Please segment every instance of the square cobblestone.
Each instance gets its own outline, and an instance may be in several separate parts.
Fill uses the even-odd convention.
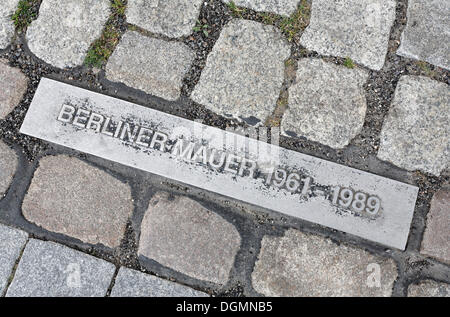
[[[397,268],[393,260],[375,256],[363,250],[341,244],[337,245],[330,240],[316,236],[304,234],[298,231],[291,229],[282,237],[265,236],[262,241],[261,250],[252,275],[253,287],[259,292],[267,296],[310,296],[315,297],[319,296],[334,297],[348,296],[352,297],[361,296],[391,296],[393,284],[397,277]]]
[[[401,44],[397,52],[399,55],[414,59],[426,61],[437,66],[450,70],[450,12],[450,1],[446,0],[408,0],[407,25],[401,37]]]
[[[4,119],[20,102],[24,95],[27,89],[28,80],[26,76],[17,68],[10,67],[5,60],[0,60],[0,119]]]
[[[198,203],[186,197],[177,196],[171,199],[167,193],[160,192],[155,195],[150,202],[149,207],[142,222],[138,254],[156,261],[163,265],[197,279],[213,282],[219,284],[226,284],[228,280],[230,271],[233,266],[235,257],[240,247],[241,240],[240,235],[234,226],[218,215],[207,209]]]
[[[20,255],[22,249],[27,241],[28,235],[27,233],[20,230],[14,229],[0,224],[0,297],[4,292],[6,287],[14,266]]]
[[[191,96],[192,100],[205,106],[212,111],[223,116],[246,120],[248,123],[264,121],[274,110],[279,97],[284,78],[284,61],[290,56],[290,48],[280,31],[271,26],[264,25],[256,22],[243,20],[232,20],[224,28],[212,51],[207,58],[207,62],[200,79]]]
[[[14,34],[15,28],[14,23],[12,20],[12,16],[16,10],[20,0],[2,0],[2,3],[0,7],[0,49],[5,49],[9,45]]]
[[[388,48],[388,44],[391,28],[395,19],[396,2],[392,0],[374,0],[370,1],[360,0],[342,0],[338,1],[320,0],[313,0],[310,23],[301,37],[301,44],[310,50],[316,51],[320,54],[345,58],[349,57],[356,62],[375,70],[379,70],[383,67]]]
[[[75,158],[61,155],[59,156],[49,156],[41,159],[25,198],[22,207],[23,214],[26,219],[50,231],[68,235],[87,243],[100,244],[113,248],[119,246],[125,232],[127,222],[133,210],[133,205],[130,186],[103,171]]]
[[[402,76],[398,82],[391,108],[384,122],[380,138],[380,148],[378,152],[378,158],[388,161],[400,167],[411,171],[418,170],[438,175],[449,165],[450,149],[450,91],[448,85],[425,77],[411,76]]]
[[[6,193],[10,185],[18,166],[18,159],[17,155],[14,150],[1,141],[0,142],[0,201]]]
[[[325,62],[319,59],[301,59],[298,64],[296,84],[289,88],[289,106],[282,120],[281,127],[284,134],[292,136],[302,136],[310,140],[322,143],[334,148],[343,148],[360,132],[363,126],[367,109],[364,88],[368,75],[366,71],[359,69],[351,69]]]
[[[442,283],[430,280],[426,280],[415,284],[411,284],[408,288],[408,297],[450,297],[450,284]]]
[[[188,35],[192,33],[197,21],[203,1],[201,0],[173,0],[169,1],[163,0],[129,0],[126,14],[127,18],[127,22],[133,24],[151,32],[162,34],[166,36],[176,38]]]
[[[427,216],[427,224],[422,243],[421,253],[435,258],[450,264],[450,189],[448,188],[439,191],[435,193],[431,202],[430,210]]]
[[[158,277],[121,267],[115,281],[114,286],[111,293],[111,297],[207,297],[208,294],[200,292],[185,286],[159,278]]]
[[[87,54],[89,47],[95,40],[101,36],[103,28],[110,14],[110,0],[43,0],[39,10],[39,16],[28,28],[26,38],[30,51],[45,62],[59,68],[63,68],[74,67],[82,65]]]
[[[6,297],[101,297],[105,296],[112,279],[115,269],[114,265],[105,261],[55,243],[31,239],[26,246],[16,271],[12,282],[6,294]]]
[[[194,53],[189,47],[182,43],[174,42],[151,38],[143,36],[136,32],[127,32],[110,58],[106,67],[106,78],[112,81],[123,83],[133,88],[142,90],[147,93],[169,100],[177,100],[180,96],[184,77],[188,72],[195,57]]]

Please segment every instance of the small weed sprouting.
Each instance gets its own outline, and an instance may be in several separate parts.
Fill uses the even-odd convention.
[[[97,67],[101,67],[103,63],[107,61],[119,41],[120,34],[112,22],[113,21],[108,21],[108,22],[100,38],[94,42],[89,50],[85,59],[85,65]]]
[[[117,15],[125,15],[126,5],[124,1],[122,0],[113,0],[112,3],[112,7],[115,12],[113,12]]]
[[[344,63],[343,63],[345,67],[352,69],[356,66],[355,65],[352,59],[348,57],[344,60]]]
[[[34,10],[34,5],[38,3],[40,1],[38,0],[21,0],[18,5],[18,7],[14,14],[12,15],[12,19],[17,30],[22,31],[28,26],[37,15],[35,11]]]
[[[287,37],[289,41],[292,41],[297,34],[299,32],[305,28],[309,24],[310,10],[311,10],[310,5],[307,0],[302,0],[297,10],[289,17],[283,18],[280,24],[280,28]]]
[[[206,24],[202,24],[201,21],[197,20],[196,26],[193,29],[193,31],[197,32],[201,32],[203,33],[205,37],[207,37],[209,36],[209,32],[208,30],[209,26]]]
[[[234,17],[242,17],[242,14],[246,12],[246,10],[242,8],[239,8],[233,1],[229,1],[227,4],[227,5],[231,12]]]

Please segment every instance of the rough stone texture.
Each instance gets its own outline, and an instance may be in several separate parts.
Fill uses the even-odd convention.
[[[237,6],[246,7],[252,9],[256,11],[277,13],[276,14],[288,16],[295,12],[300,1],[301,0],[235,0],[233,1]],[[229,3],[232,1],[227,1],[225,2]]]
[[[450,31],[450,1],[446,0],[408,0],[407,25],[402,35],[401,44],[397,52],[400,56],[426,61],[437,66],[445,68],[450,70]]]
[[[112,264],[94,257],[52,242],[46,242],[32,239],[28,243],[24,251],[18,266],[13,280],[6,294],[6,297],[96,297],[105,296],[112,279],[116,267]]]
[[[135,25],[154,33],[158,33],[175,38],[190,35],[196,24],[200,11],[203,0],[173,0],[169,1],[163,0],[129,0],[126,13],[127,22]]]
[[[433,257],[450,264],[450,189],[446,189],[438,192],[434,195],[431,203],[431,207],[427,217],[427,224],[421,248],[421,253]]]
[[[129,86],[169,100],[176,100],[180,97],[183,78],[189,70],[195,56],[194,52],[185,44],[176,42],[168,42],[164,40],[156,39],[143,36],[136,32],[127,32],[110,58],[106,68],[106,76],[109,80],[123,83]]]
[[[263,121],[272,113],[276,106],[276,102],[279,96],[284,76],[284,61],[290,56],[290,48],[280,32],[272,26],[266,26],[257,22],[242,20],[232,20],[224,28],[212,51],[207,58],[207,63],[203,71],[199,82],[196,86],[191,97],[194,101],[204,105],[211,110],[221,115],[231,117]]]
[[[18,105],[27,89],[28,78],[18,69],[11,67],[7,65],[7,61],[0,60],[0,119],[3,119]]]
[[[385,120],[380,138],[381,143],[378,155],[380,159],[388,161],[402,168],[409,170],[419,170],[438,175],[449,165],[450,149],[450,91],[448,85],[424,77],[410,76],[404,76],[399,79],[389,114]]]
[[[38,19],[32,22],[27,32],[26,37],[30,49],[34,54],[45,62],[59,68],[73,67],[82,65],[90,46],[95,40],[101,36],[102,30],[110,14],[110,1],[106,0],[68,0],[64,1],[56,0],[44,0],[40,7]]]
[[[207,297],[208,295],[185,286],[133,270],[121,267],[115,281],[114,286],[111,293],[111,297]]]
[[[388,47],[388,42],[391,28],[395,19],[395,12],[396,2],[392,0],[374,0],[370,1],[352,0],[331,1],[327,0],[314,0],[312,3],[312,13],[310,23],[301,38],[301,44],[307,48],[316,51],[321,54],[343,57],[350,57],[355,61],[372,69],[379,70],[383,67]]]
[[[1,225],[0,226],[0,297],[4,291],[13,268],[15,264],[20,255],[20,253],[26,242],[28,237],[28,233]]]
[[[394,282],[397,276],[397,270],[393,260],[374,256],[365,251],[344,245],[338,246],[328,239],[302,233],[291,229],[282,237],[275,237],[265,236],[262,242],[261,251],[252,276],[253,287],[259,292],[268,296],[390,296]],[[380,287],[369,283],[373,281],[374,266],[379,266]]]
[[[7,191],[10,185],[17,168],[18,164],[18,159],[15,151],[10,148],[4,143],[0,140],[0,201]]]
[[[198,203],[186,197],[171,197],[166,193],[161,192],[156,194],[151,201],[142,223],[138,254],[156,261],[163,265],[200,280],[210,281],[219,284],[226,284],[228,280],[230,271],[234,263],[235,256],[239,249],[241,238],[234,226],[219,216],[205,208]]]
[[[434,281],[430,280],[426,280],[420,282],[416,284],[411,284],[408,288],[408,297],[450,297],[450,285],[445,283],[441,283]]]
[[[349,69],[343,66],[339,66],[316,59],[304,59],[299,61],[296,84],[289,88],[289,107],[282,120],[281,128],[285,134],[292,136],[292,132],[313,141],[319,142],[334,148],[343,148],[360,132],[363,126],[367,107],[363,87],[368,75],[366,71],[359,69]]]
[[[40,162],[22,206],[23,214],[26,219],[50,231],[61,233],[82,240],[83,242],[95,244],[101,243],[109,247],[118,247],[124,234],[127,221],[133,210],[133,206],[130,187],[107,173],[77,159],[63,155],[54,157],[44,157]]]
[[[15,11],[20,0],[2,0],[2,3],[0,7],[0,49],[5,49],[9,45],[12,38],[14,34],[15,26],[14,28],[14,23],[11,18]]]

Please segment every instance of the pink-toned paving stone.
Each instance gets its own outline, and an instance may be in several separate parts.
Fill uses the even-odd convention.
[[[18,105],[27,89],[28,78],[18,69],[11,67],[7,64],[7,61],[0,59],[0,119],[3,119]]]

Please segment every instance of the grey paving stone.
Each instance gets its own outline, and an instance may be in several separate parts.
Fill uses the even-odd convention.
[[[228,280],[230,271],[234,263],[235,256],[239,249],[241,238],[235,227],[219,216],[187,197],[171,197],[166,193],[160,192],[155,195],[150,202],[149,207],[142,222],[138,254],[156,261],[163,265],[197,279],[213,282],[219,284],[226,284]]]
[[[277,13],[276,14],[288,16],[295,12],[300,1],[301,0],[236,0],[232,1],[226,0],[226,3],[234,2],[237,6],[246,7],[252,9],[256,11]]]
[[[20,0],[2,0],[2,3],[0,7],[0,49],[5,49],[9,45],[14,34],[15,26],[14,28],[14,23],[11,18],[15,11]]]
[[[153,276],[146,274],[137,271],[122,267],[119,272],[115,280],[114,286],[111,293],[111,297],[207,297],[208,294],[192,289],[188,287]]]
[[[180,97],[183,78],[188,72],[195,57],[194,53],[189,47],[182,43],[174,42],[168,42],[164,40],[156,39],[143,36],[136,32],[127,32],[123,37],[119,44],[110,58],[106,67],[106,78],[112,81],[123,83],[133,88],[142,90],[146,92],[168,100],[176,100]]]
[[[316,236],[304,234],[291,228],[281,237],[264,236],[262,243],[261,250],[252,275],[253,287],[259,292],[268,296],[378,296],[390,296],[394,282],[397,277],[397,269],[393,260],[375,256],[363,250],[344,245],[337,245],[330,240]]]
[[[435,258],[450,264],[450,232],[449,228],[450,224],[450,189],[447,188],[439,191],[434,194],[431,204],[430,210],[427,217],[427,223],[421,247],[421,253]]]
[[[200,79],[193,92],[191,97],[194,101],[204,105],[209,109],[223,116],[246,119],[251,118],[263,121],[272,113],[276,106],[276,102],[279,96],[284,77],[284,61],[290,56],[290,48],[280,32],[272,26],[266,26],[257,22],[242,20],[232,20],[224,28],[212,51],[207,58],[207,62]]]
[[[397,52],[399,55],[414,59],[426,61],[437,66],[445,68],[450,70],[450,31],[450,1],[446,0],[408,0],[407,25],[401,37],[401,44]]]
[[[450,149],[450,93],[449,86],[425,77],[411,76],[404,76],[399,79],[389,114],[385,120],[380,138],[381,143],[378,155],[380,159],[388,161],[402,168],[409,170],[419,170],[433,174],[438,175],[449,165]]]
[[[124,234],[127,221],[133,210],[133,204],[129,185],[122,182],[105,172],[75,158],[61,155],[59,156],[49,156],[41,159],[23,203],[22,210],[24,217],[28,220],[50,231],[64,234],[79,239],[84,242],[95,244],[99,243],[112,248],[119,246]]]
[[[105,296],[112,279],[115,269],[114,265],[105,261],[83,253],[55,243],[31,239],[26,246],[16,271],[12,282],[6,294],[6,297],[101,297]]]
[[[408,297],[450,297],[450,284],[442,283],[430,280],[426,280],[415,284],[411,284],[408,288]]]
[[[0,142],[0,201],[7,191],[10,185],[18,166],[18,159],[16,154],[14,150],[1,141]]]
[[[289,107],[282,120],[281,127],[284,134],[303,136],[310,140],[322,143],[334,148],[343,148],[360,132],[363,126],[367,107],[363,86],[367,79],[368,75],[366,71],[357,68],[351,69],[325,62],[319,59],[301,59],[298,64],[297,78],[296,83],[289,90]]]
[[[173,0],[169,1],[163,0],[129,0],[126,13],[127,22],[135,25],[154,33],[158,33],[175,38],[185,36],[191,34],[199,16],[201,6],[203,2],[202,0]]]
[[[3,119],[18,105],[27,89],[28,78],[18,69],[11,67],[8,65],[6,60],[0,60],[0,119]]]
[[[0,297],[4,292],[16,261],[19,257],[22,249],[27,241],[28,235],[27,233],[22,231],[1,225],[0,226]]]
[[[342,0],[338,1],[320,0],[314,0],[312,3],[312,13],[309,26],[306,29],[301,38],[301,44],[310,50],[316,51],[321,54],[342,57],[350,57],[356,62],[375,70],[379,70],[383,67],[388,47],[388,42],[391,28],[395,19],[395,12],[396,2],[392,0],[375,0],[371,1],[353,0]]]
[[[102,30],[110,14],[110,1],[106,0],[68,0],[64,1],[54,0],[43,0],[39,12],[38,19],[32,22],[27,31],[26,37],[30,50],[39,58],[45,62],[59,68],[75,67],[82,65],[90,46],[95,40],[101,36]]]

